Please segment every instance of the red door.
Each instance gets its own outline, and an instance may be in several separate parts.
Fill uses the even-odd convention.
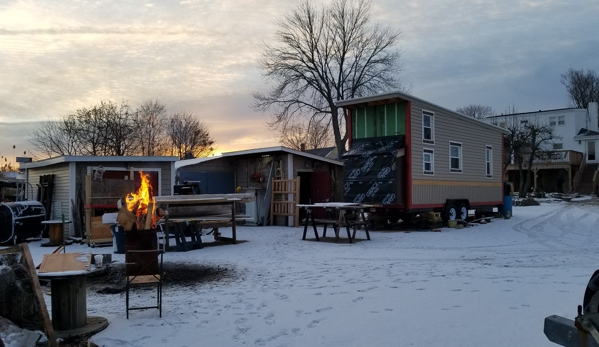
[[[312,172],[310,176],[310,186],[311,204],[318,203],[330,202],[331,193],[330,176],[329,171],[325,171],[321,172]],[[326,216],[324,209],[314,209],[314,218],[325,218]]]

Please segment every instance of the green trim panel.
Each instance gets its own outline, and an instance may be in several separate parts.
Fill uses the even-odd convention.
[[[399,103],[395,103],[380,105],[376,105],[358,108],[353,112],[352,123],[352,138],[357,139],[401,135],[405,135],[405,101]]]

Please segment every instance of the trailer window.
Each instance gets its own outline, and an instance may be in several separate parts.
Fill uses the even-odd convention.
[[[450,158],[450,172],[462,172],[462,146],[460,143],[450,142],[449,146]]]
[[[434,173],[434,151],[431,149],[423,149],[423,173],[429,175],[435,174]]]
[[[485,153],[486,170],[486,174],[487,178],[491,178],[493,177],[492,172],[492,162],[493,158],[492,147],[490,146],[486,146]]]
[[[424,111],[423,109],[422,114],[422,135],[423,143],[427,143],[432,144],[434,143],[434,113],[429,111]]]

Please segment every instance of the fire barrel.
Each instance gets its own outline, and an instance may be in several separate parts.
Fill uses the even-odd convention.
[[[151,229],[149,230],[137,230],[125,231],[124,235],[125,239],[125,259],[126,263],[132,263],[133,261],[128,253],[131,250],[158,250],[157,233],[157,229]],[[140,259],[139,254],[136,258],[144,263],[138,263],[132,267],[132,272],[141,275],[148,275],[158,273],[158,264],[156,254],[151,254],[151,253]]]

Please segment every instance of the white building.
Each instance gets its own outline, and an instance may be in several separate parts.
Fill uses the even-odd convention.
[[[598,122],[598,107],[597,103],[590,103],[588,109],[567,108],[563,109],[547,110],[540,110],[536,112],[529,112],[495,116],[483,119],[484,122],[502,127],[506,127],[513,122],[525,123],[528,122],[536,122],[539,124],[554,126],[554,134],[560,137],[546,150],[571,150],[587,154],[587,163],[599,163],[599,158],[595,154],[597,151],[597,145],[599,141]],[[596,133],[594,136],[592,132]]]
[[[483,119],[484,122],[506,128],[510,125],[517,124],[533,123],[553,126],[556,137],[553,143],[546,144],[544,150],[553,151],[546,159],[537,160],[532,169],[535,174],[535,188],[549,191],[556,190],[570,191],[572,187],[576,188],[579,181],[584,189],[593,189],[587,185],[591,184],[592,176],[599,163],[598,147],[599,143],[599,116],[597,103],[590,103],[588,109],[569,108],[549,110],[543,110],[505,115],[500,115]],[[512,181],[518,181],[510,172],[518,169],[510,165],[508,169],[508,179]],[[580,169],[592,172],[588,175],[581,171],[579,179],[574,176]],[[563,187],[558,187],[557,180],[564,181]],[[538,185],[538,178],[543,181]],[[584,156],[585,161],[581,161]]]

